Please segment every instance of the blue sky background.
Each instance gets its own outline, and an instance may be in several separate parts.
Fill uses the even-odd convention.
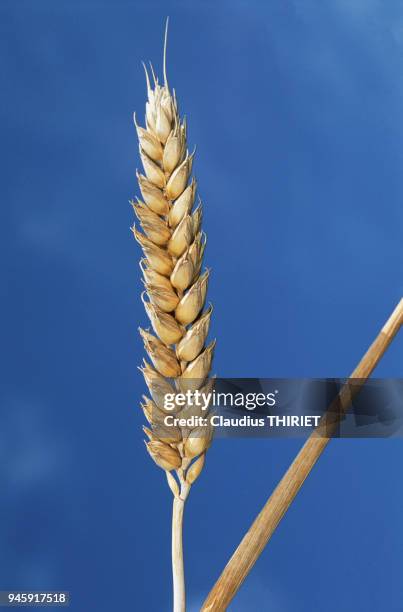
[[[213,270],[209,295],[215,306],[213,331],[218,340],[214,370],[221,376],[345,376],[351,371],[402,295],[403,165],[403,6],[395,0],[191,1],[0,0],[1,125],[2,341],[0,436],[0,589],[69,589],[74,612],[170,609],[169,532],[171,497],[162,474],[145,455],[138,402],[145,387],[136,368],[143,356],[136,328],[147,321],[140,302],[139,251],[129,231],[133,216],[127,200],[136,194],[135,169],[140,165],[131,112],[144,113],[145,87],[140,60],[151,58],[160,69],[164,19],[170,14],[169,74],[189,123],[190,145],[198,144],[195,171],[205,206],[206,262]],[[402,440],[336,440],[331,443],[229,610],[234,611],[319,612],[401,612],[403,597],[403,547],[401,470],[403,450]],[[299,440],[217,440],[188,503],[185,534],[190,612],[196,611],[241,537],[300,447]],[[403,336],[398,338],[377,370],[377,376],[402,376]]]

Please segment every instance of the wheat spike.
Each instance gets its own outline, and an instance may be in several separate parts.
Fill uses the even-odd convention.
[[[146,447],[151,457],[166,473],[168,484],[174,496],[172,549],[174,586],[174,612],[185,611],[182,541],[182,527],[183,507],[191,486],[199,476],[204,466],[206,452],[211,442],[211,427],[190,429],[163,425],[167,413],[164,404],[165,394],[199,390],[205,385],[211,368],[215,342],[206,345],[212,310],[211,306],[204,310],[208,283],[209,271],[201,272],[206,238],[201,229],[202,207],[200,200],[195,208],[196,180],[191,176],[194,154],[188,151],[186,122],[180,118],[175,92],[169,89],[166,73],[166,53],[167,31],[166,27],[164,46],[164,82],[160,85],[151,66],[152,80],[144,63],[147,87],[145,126],[141,127],[134,116],[144,173],[136,172],[142,199],[131,202],[142,232],[133,226],[133,234],[143,250],[144,256],[140,263],[145,290],[142,299],[153,331],[139,329],[149,361],[141,367],[151,398],[145,398],[142,407],[151,428],[144,428],[147,436]],[[189,406],[174,410],[176,417],[189,414]]]

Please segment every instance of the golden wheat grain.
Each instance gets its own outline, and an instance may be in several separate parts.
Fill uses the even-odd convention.
[[[215,342],[206,345],[212,311],[211,306],[204,310],[209,275],[209,271],[201,272],[206,237],[201,229],[202,208],[200,200],[195,208],[196,180],[191,177],[194,154],[188,152],[186,122],[180,118],[175,92],[169,89],[166,74],[166,30],[164,48],[164,78],[161,86],[151,65],[151,79],[145,66],[148,99],[146,105],[145,127],[141,127],[134,116],[144,174],[136,172],[142,198],[132,203],[141,231],[133,227],[133,233],[143,250],[144,256],[140,263],[145,289],[141,297],[153,331],[139,329],[148,358],[141,368],[151,397],[145,397],[142,407],[150,427],[143,427],[147,438],[146,447],[154,462],[166,472],[167,482],[174,496],[172,534],[172,550],[175,612],[183,612],[185,608],[185,593],[182,546],[182,526],[184,503],[191,487],[203,469],[206,452],[211,441],[211,426],[192,430],[187,427],[167,426],[165,419],[168,413],[164,401],[167,394],[199,389],[208,384]],[[175,406],[175,416],[182,417],[195,412],[188,407]]]

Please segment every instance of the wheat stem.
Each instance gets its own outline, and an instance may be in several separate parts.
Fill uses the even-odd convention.
[[[172,523],[172,563],[173,585],[173,612],[185,612],[186,608],[186,596],[184,566],[183,543],[183,522],[186,499],[190,491],[191,485],[186,482],[183,469],[179,469],[177,473],[180,484],[180,495],[175,495],[173,500]]]
[[[226,609],[259,557],[283,516],[292,502],[318,459],[330,440],[333,427],[337,426],[337,422],[326,417],[333,413],[333,409],[337,406],[340,417],[350,406],[353,397],[371,374],[403,324],[403,300],[402,298],[379,334],[351,375],[351,378],[357,379],[353,385],[346,384],[319,424],[318,429],[313,432],[304,445],[235,551],[201,608],[202,612],[222,612]]]
[[[182,532],[183,532],[183,520],[185,501],[179,498],[173,498],[172,526],[172,562],[173,584],[173,608],[174,612],[185,612],[186,606],[185,585]]]

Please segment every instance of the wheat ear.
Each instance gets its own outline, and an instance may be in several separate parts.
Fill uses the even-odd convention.
[[[201,272],[206,238],[201,230],[202,210],[200,199],[195,210],[196,182],[191,176],[194,153],[189,154],[187,147],[186,122],[180,118],[175,92],[169,89],[166,74],[166,28],[164,46],[164,82],[160,85],[150,64],[152,81],[145,66],[148,98],[144,128],[139,126],[134,115],[144,173],[137,173],[142,199],[131,203],[143,232],[132,228],[135,237],[143,249],[144,257],[140,263],[145,288],[142,299],[154,333],[139,329],[150,361],[145,361],[141,369],[151,397],[144,397],[142,408],[150,426],[145,428],[147,450],[157,465],[165,470],[168,484],[173,494],[172,537],[172,552],[174,612],[185,612],[185,592],[182,535],[184,505],[190,489],[202,470],[207,449],[211,441],[211,427],[190,431],[186,428],[167,426],[165,419],[167,412],[164,399],[168,393],[174,395],[180,391],[193,391],[209,384],[208,377],[213,356],[215,341],[205,346],[212,310],[211,305],[204,311],[209,271]],[[175,407],[175,416],[184,416],[190,412],[188,406],[183,408]]]

